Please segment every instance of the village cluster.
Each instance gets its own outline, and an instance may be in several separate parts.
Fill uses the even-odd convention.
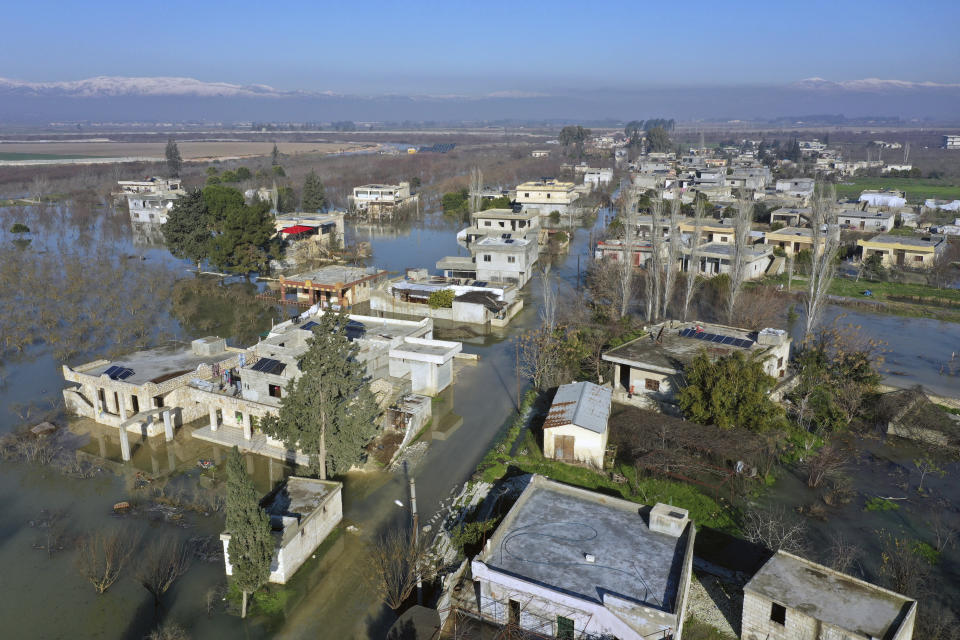
[[[615,172],[623,176],[619,198],[633,198],[620,219],[627,229],[590,246],[595,258],[645,269],[654,261],[674,260],[677,271],[708,278],[740,269],[746,281],[793,272],[795,261],[817,255],[842,236],[856,249],[849,264],[925,270],[936,269],[960,223],[931,222],[928,211],[960,211],[960,201],[926,200],[922,206],[909,205],[903,192],[866,190],[853,199],[836,202],[830,219],[816,217],[816,181],[809,177],[774,178],[759,140],[728,148],[695,147],[683,153],[648,152],[629,162],[625,136],[601,136],[588,143],[611,150],[612,167],[571,164],[563,168],[571,181],[541,176],[507,188],[476,185],[470,195],[478,200],[509,200],[509,206],[471,210],[468,225],[455,235],[466,253],[392,275],[382,269],[337,263],[302,270],[287,264],[271,287],[277,302],[297,310],[290,319],[275,324],[256,344],[235,348],[217,336],[63,368],[67,409],[104,427],[96,434],[105,453],[107,439],[118,440],[125,461],[143,437],[173,438],[178,427],[203,420],[191,437],[284,463],[307,464],[307,456],[258,430],[258,421],[277,412],[281,399],[301,373],[300,362],[320,318],[326,313],[349,312],[349,334],[380,407],[400,416],[405,446],[431,417],[431,398],[453,385],[458,366],[470,358],[460,342],[434,339],[434,321],[505,328],[524,306],[523,289],[536,274],[543,250],[558,231],[590,211],[580,205],[593,190],[612,188]],[[644,506],[534,475],[476,556],[444,581],[444,602],[465,611],[471,600],[479,618],[493,625],[513,625],[539,637],[682,638],[690,595],[697,527],[686,509],[661,503]],[[750,329],[696,320],[668,319],[646,327],[643,335],[602,352],[613,373],[606,381],[579,381],[559,386],[542,429],[544,457],[602,470],[609,451],[609,418],[614,402],[674,414],[686,367],[702,352],[714,358],[738,352],[757,358],[776,384],[770,396],[777,400],[792,384],[789,366],[793,343],[787,331],[773,328]],[[912,599],[784,551],[775,552],[743,589],[741,636],[746,640],[854,638],[910,640],[919,604]],[[271,513],[277,542],[269,580],[285,583],[342,519],[341,483],[293,476]],[[343,241],[347,216],[384,221],[400,209],[419,206],[419,194],[405,182],[355,186],[348,211],[275,213],[275,231],[285,242],[324,245]],[[178,178],[119,182],[134,222],[162,224],[176,201],[186,193]],[[911,171],[908,155],[897,142],[873,145],[902,155],[902,162],[849,161],[819,140],[799,140],[800,154],[814,157],[816,174],[849,177],[866,170]],[[746,197],[765,212],[763,220],[739,224],[733,213]],[[657,200],[662,214],[638,213],[641,198]],[[276,201],[276,192],[263,188],[245,196]],[[554,149],[537,149],[532,157],[548,157]]]

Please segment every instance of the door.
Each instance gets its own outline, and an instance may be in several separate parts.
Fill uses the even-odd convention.
[[[619,370],[620,384],[623,389],[629,393],[633,393],[630,387],[630,374],[631,370],[629,366],[623,365],[619,365]]]
[[[140,412],[139,408],[139,404],[138,397],[135,395],[131,395],[132,405],[132,410],[133,414],[137,414]]]
[[[511,599],[509,601],[508,624],[516,625],[519,626],[520,622],[521,605],[518,601]]]
[[[572,461],[574,456],[574,436],[562,436],[556,435],[554,439],[555,458],[559,460]]]
[[[903,266],[905,259],[905,252],[899,249],[896,253],[896,266]]]

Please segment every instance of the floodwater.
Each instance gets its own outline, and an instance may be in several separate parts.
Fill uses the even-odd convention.
[[[415,478],[420,521],[437,527],[436,514],[467,479],[492,442],[514,415],[518,387],[514,336],[538,322],[539,282],[534,278],[524,292],[525,307],[508,328],[464,339],[464,352],[478,354],[479,365],[460,367],[453,388],[434,409],[448,412],[440,433],[430,433],[427,453],[406,473],[353,473],[344,480],[344,524],[356,525],[360,534],[342,533],[287,584],[289,597],[280,616],[242,621],[223,612],[218,604],[224,579],[222,563],[198,563],[166,594],[162,609],[155,615],[152,599],[129,572],[101,597],[74,570],[74,552],[67,550],[52,554],[33,548],[44,531],[37,525],[44,511],[63,511],[74,534],[118,523],[144,530],[145,538],[217,536],[223,517],[201,511],[170,521],[149,513],[117,518],[110,508],[115,502],[163,488],[166,496],[211,486],[216,477],[201,476],[197,459],[221,460],[225,450],[190,438],[188,425],[169,446],[160,437],[138,443],[131,464],[120,464],[118,444],[91,425],[76,420],[72,430],[86,434],[80,454],[112,471],[87,480],[68,479],[49,469],[11,463],[0,464],[0,504],[4,512],[0,533],[0,616],[10,637],[74,638],[142,638],[160,620],[178,623],[196,638],[351,638],[382,637],[394,615],[376,600],[365,580],[363,542],[386,528],[408,522],[408,477]],[[189,265],[172,257],[161,245],[154,229],[131,229],[128,222],[101,211],[102,220],[57,209],[54,213],[26,212],[34,223],[33,242],[22,251],[55,251],[64,246],[113,251],[117,256],[132,256],[126,268],[160,268],[186,279]],[[398,227],[349,227],[348,238],[371,242],[374,265],[401,274],[406,267],[435,268],[435,262],[446,255],[465,255],[454,235],[464,224],[432,214]],[[923,354],[925,348],[960,341],[960,325],[928,325],[931,321],[849,313],[847,319],[893,344],[887,366],[935,388],[938,351]],[[19,426],[21,406],[58,397],[63,386],[59,363],[45,345],[38,344],[0,363],[0,434]],[[577,286],[580,266],[586,267],[592,229],[578,229],[567,253],[555,259],[552,273],[563,293]],[[216,326],[235,326],[223,318],[204,320],[193,307],[177,317],[171,310],[165,318],[179,340],[208,335],[210,322],[221,321]],[[276,463],[252,458],[250,469],[259,488],[265,491],[291,471]],[[0,251],[10,250],[9,217],[1,218]],[[136,494],[137,474],[155,480]],[[80,361],[94,359],[99,353],[86,353]],[[250,295],[240,287],[235,295]]]

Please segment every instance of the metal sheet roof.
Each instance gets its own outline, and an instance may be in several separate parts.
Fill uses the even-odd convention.
[[[577,382],[560,386],[554,398],[550,411],[544,424],[544,428],[573,424],[597,433],[605,433],[611,408],[612,390],[589,382]]]

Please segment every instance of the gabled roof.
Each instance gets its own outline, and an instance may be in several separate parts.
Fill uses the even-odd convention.
[[[544,424],[544,428],[548,428],[570,424],[598,433],[605,433],[611,408],[612,390],[589,382],[577,382],[560,386],[555,395],[550,411]]]

